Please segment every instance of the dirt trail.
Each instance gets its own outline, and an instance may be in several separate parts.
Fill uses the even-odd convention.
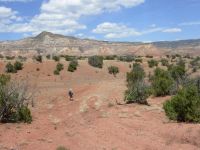
[[[25,64],[25,68],[12,78],[22,78],[28,75],[31,83],[37,83],[38,91],[34,108],[32,108],[33,120],[32,124],[0,124],[0,150],[8,149],[23,150],[54,150],[61,145],[72,150],[131,150],[135,149],[142,150],[181,150],[185,149],[190,150],[196,150],[200,149],[200,125],[190,124],[171,123],[165,116],[162,107],[162,103],[170,97],[156,98],[151,98],[148,100],[151,105],[150,107],[135,104],[131,105],[116,105],[116,100],[123,101],[123,93],[126,88],[125,77],[129,67],[129,63],[106,61],[103,69],[97,69],[89,66],[86,61],[79,61],[80,66],[77,71],[73,73],[66,72],[67,63],[63,61],[65,68],[59,77],[52,74],[56,64],[57,63],[50,61],[42,64],[29,63]],[[120,73],[116,78],[107,73],[107,68],[111,63],[120,67]],[[68,101],[67,92],[68,88],[73,88],[75,95],[74,101]],[[40,72],[36,71],[36,68],[40,68]],[[0,72],[3,72],[3,68],[0,68]]]

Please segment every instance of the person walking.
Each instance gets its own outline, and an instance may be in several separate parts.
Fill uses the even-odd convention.
[[[72,100],[73,102],[73,96],[74,94],[72,89],[70,87],[68,94],[71,102]]]

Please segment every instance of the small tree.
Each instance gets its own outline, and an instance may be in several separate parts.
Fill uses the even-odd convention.
[[[158,96],[162,96],[169,95],[173,86],[174,83],[172,78],[171,77],[169,72],[159,68],[156,68],[154,72],[154,76],[151,79],[152,83],[152,87],[155,95]]]
[[[10,76],[6,75],[0,75],[0,122],[24,122],[31,123],[32,119],[31,113],[28,107],[29,102],[32,98],[33,94],[29,91],[28,84],[25,83],[27,82],[21,81],[19,83],[15,81],[14,82],[10,81]]]
[[[88,63],[92,66],[94,67],[101,68],[103,67],[103,57],[101,56],[92,56],[88,58]]]
[[[109,73],[114,75],[115,77],[118,72],[119,74],[119,68],[115,66],[110,66],[109,68],[108,66],[108,71]]]
[[[18,61],[17,60],[14,64],[14,69],[17,70],[22,70],[23,66],[23,63],[22,63]]]
[[[74,72],[77,68],[78,64],[78,61],[76,60],[74,60],[70,62],[68,68],[69,73],[70,72]]]
[[[125,97],[124,99],[126,103],[135,103],[144,104],[148,104],[147,99],[147,98],[150,94],[149,89],[150,89],[144,81],[145,73],[143,69],[140,64],[135,63],[134,65],[133,63],[133,67],[131,72],[127,73],[127,83],[128,90],[125,91]]]
[[[148,64],[150,68],[155,67],[153,66],[158,66],[158,61],[157,61],[153,59],[152,59],[148,61]]]
[[[193,122],[200,123],[200,94],[198,90],[197,86],[193,85],[188,85],[182,89],[173,97],[168,101],[164,103],[163,107],[167,116],[172,120],[176,120],[182,122]]]

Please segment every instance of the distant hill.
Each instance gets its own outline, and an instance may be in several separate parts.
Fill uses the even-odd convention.
[[[7,55],[34,55],[39,53],[44,55],[53,53],[57,54],[80,55],[114,55],[112,54],[121,55],[126,55],[130,54],[141,55],[145,56],[146,55],[150,55],[159,56],[169,54],[181,54],[200,55],[200,39],[194,40],[170,41],[156,42],[152,43],[128,42],[116,42],[102,41],[87,39],[80,39],[75,37],[62,35],[44,31],[36,36],[14,41],[4,41],[0,42],[0,53]]]

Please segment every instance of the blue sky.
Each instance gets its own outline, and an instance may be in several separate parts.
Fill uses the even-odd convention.
[[[140,41],[144,42],[170,40],[195,39],[200,38],[200,15],[199,11],[200,5],[200,0],[105,0],[107,1],[101,0],[0,0],[0,40],[14,40],[36,35],[43,31],[47,31],[60,34],[76,36],[82,38],[89,38],[101,40],[118,41]]]

